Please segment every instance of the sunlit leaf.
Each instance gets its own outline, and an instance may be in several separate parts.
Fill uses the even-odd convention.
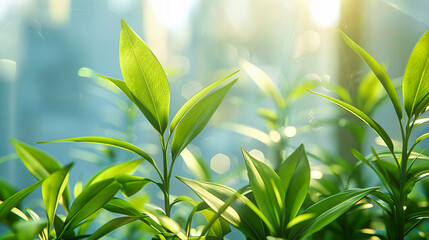
[[[0,205],[0,220],[1,220],[15,207],[26,197],[32,192],[40,185],[42,184],[43,180],[40,181],[14,194],[8,198],[2,203]]]
[[[373,111],[376,105],[383,96],[383,90],[382,86],[373,72],[371,71],[365,76],[359,85],[357,93],[357,106],[359,107],[365,112],[369,113]]]
[[[422,107],[418,107],[421,109],[416,109],[417,105],[419,105],[429,93],[429,32],[426,32],[421,38],[414,48],[409,59],[405,70],[402,87],[403,89],[404,106],[407,113],[409,117],[416,114],[420,114],[420,112]]]
[[[249,178],[249,182],[255,199],[258,206],[262,213],[266,216],[268,220],[273,226],[275,232],[271,233],[275,235],[279,235],[282,227],[282,215],[284,207],[285,193],[281,179],[273,169],[263,162],[258,160],[253,157],[246,151],[242,149],[243,154],[247,168]]]
[[[348,190],[344,192],[333,195],[318,202],[314,204],[297,217],[298,218],[301,216],[307,216],[304,220],[297,222],[291,221],[288,227],[290,230],[288,239],[293,240],[297,240],[302,239],[321,229],[325,226],[333,221],[343,214],[351,208],[360,200],[370,193],[376,190],[378,188],[374,188],[358,189]]]
[[[143,162],[143,159],[139,159],[131,161],[125,162],[124,162],[108,167],[96,174],[87,182],[87,186],[106,179],[113,178],[118,175],[123,174],[133,174],[141,163]]]
[[[185,147],[180,154],[186,166],[195,176],[198,180],[207,181],[211,180],[210,179],[210,171],[208,167],[206,166],[205,162],[198,158],[190,151],[186,148]]]
[[[38,234],[42,232],[42,231],[46,226],[46,221],[35,221],[31,220],[29,221],[20,221],[16,223],[12,227],[15,233],[15,236],[17,240],[30,240],[35,238]]]
[[[47,216],[48,224],[48,236],[54,220],[57,207],[61,197],[65,189],[68,184],[69,171],[72,166],[72,163],[64,168],[52,174],[47,178],[44,181],[42,185],[42,194]]]
[[[413,127],[417,127],[428,122],[429,122],[429,118],[420,118],[422,119],[417,119],[414,123]]]
[[[181,119],[177,125],[175,131],[173,138],[171,147],[171,151],[173,159],[176,159],[180,153],[201,131],[206,125],[222,101],[228,91],[236,81],[236,79],[230,83],[214,91],[207,95],[202,98],[191,107]]]
[[[120,140],[112,138],[106,137],[92,136],[88,136],[86,137],[79,137],[56,140],[50,141],[37,142],[40,143],[44,143],[65,142],[85,142],[90,143],[101,144],[115,147],[123,149],[139,155],[153,165],[155,164],[154,160],[145,152],[136,146],[127,142]]]
[[[224,212],[221,216],[231,224],[242,232],[247,238],[259,240],[265,240],[265,231],[262,223],[260,219],[245,203],[250,201],[247,197],[240,195]],[[196,194],[214,210],[217,211],[223,206],[228,199],[236,194],[236,191],[228,187],[213,183],[198,181],[180,177],[176,177],[190,187]]]
[[[138,35],[128,26],[126,22],[122,19],[121,23],[120,46],[119,54],[121,71],[128,89],[142,105],[144,109],[143,113],[156,130],[162,134],[166,129],[168,121],[170,98],[170,91],[168,81],[165,73],[161,65],[152,52]]]
[[[417,143],[427,138],[428,136],[429,138],[429,133],[426,133],[422,135],[416,139],[416,143]]]
[[[225,235],[232,231],[231,230],[228,224],[224,219],[220,218],[218,218],[212,225],[209,230],[207,234],[208,239],[223,239]],[[210,209],[204,209],[198,212],[201,212],[206,220],[209,221],[217,214]]]
[[[399,119],[402,119],[402,110],[400,102],[394,86],[392,82],[383,67],[371,56],[362,48],[347,36],[344,32],[340,31],[343,38],[350,47],[365,61],[377,77],[382,84],[389,96],[394,106],[396,112]]]
[[[356,116],[364,122],[374,130],[383,140],[391,151],[395,150],[394,149],[393,143],[391,139],[385,130],[376,122],[360,110],[353,106],[349,104],[344,102],[327,96],[316,92],[310,91],[311,92],[318,95],[323,97],[329,100],[350,112]]]
[[[176,114],[170,124],[169,130],[170,134],[171,134],[177,125],[185,115],[188,111],[190,111],[193,106],[216,87],[223,82],[238,72],[237,70],[236,72],[232,73],[213,83],[203,89],[197,93],[184,103],[182,106]]]
[[[302,205],[306,197],[309,188],[310,180],[310,168],[309,164],[305,150],[304,145],[301,144],[279,167],[278,174],[281,180],[283,188],[286,194],[285,202],[286,212],[284,217],[286,221],[282,224],[285,224],[296,216]]]
[[[282,96],[280,91],[269,76],[257,66],[245,60],[241,60],[240,63],[241,66],[244,70],[261,90],[265,94],[268,96],[273,98],[279,108],[283,108],[285,103]]]
[[[65,221],[64,230],[62,231],[67,231],[75,227],[82,221],[98,210],[103,207],[105,203],[112,199],[119,190],[119,185],[112,179],[108,179],[93,184],[83,189],[82,193],[76,198],[71,207],[68,215]]]
[[[252,138],[268,146],[272,144],[272,142],[270,136],[266,133],[258,129],[248,126],[240,124],[230,123],[226,123],[228,124],[224,124],[224,127],[238,133]]]

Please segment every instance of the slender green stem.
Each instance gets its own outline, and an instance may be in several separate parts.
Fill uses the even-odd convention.
[[[164,138],[161,134],[160,136],[160,142],[162,147],[163,161],[163,184],[164,190],[163,188],[164,200],[165,212],[168,217],[170,217],[170,212],[171,208],[170,203],[170,196],[169,192],[170,188],[169,175],[168,161],[167,154],[167,147],[165,143]]]

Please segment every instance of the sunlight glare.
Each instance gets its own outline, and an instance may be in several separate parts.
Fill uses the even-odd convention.
[[[336,25],[339,19],[340,11],[340,0],[308,0],[309,6],[310,14],[312,21],[321,27],[327,28],[332,27]]]

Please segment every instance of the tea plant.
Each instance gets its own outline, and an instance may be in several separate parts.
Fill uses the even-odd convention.
[[[320,201],[298,214],[306,197],[310,182],[310,169],[304,146],[300,145],[280,166],[277,172],[263,162],[254,158],[247,151],[243,151],[249,179],[249,185],[237,190],[221,185],[178,177],[187,185],[204,201],[221,216],[245,235],[247,239],[267,239],[271,237],[286,239],[302,239],[319,230],[343,214],[368,194],[372,192],[377,188],[356,189],[350,190],[331,196]]]
[[[387,193],[381,192],[373,193],[376,203],[383,209],[386,215],[385,222],[388,239],[403,239],[410,232],[424,219],[429,217],[425,208],[409,208],[409,194],[413,189],[416,183],[428,175],[429,169],[425,166],[415,164],[422,159],[419,153],[412,152],[418,143],[429,136],[428,132],[422,135],[409,144],[412,132],[416,127],[427,122],[428,118],[419,118],[427,109],[429,102],[429,78],[426,72],[429,67],[428,63],[429,55],[429,32],[426,32],[416,45],[409,59],[404,75],[402,86],[404,107],[407,117],[406,122],[403,118],[402,107],[392,82],[385,71],[379,63],[346,35],[341,33],[347,44],[366,62],[382,84],[388,95],[394,107],[399,124],[399,128],[401,135],[401,146],[395,146],[389,134],[380,125],[361,110],[345,102],[317,93],[352,113],[372,128],[381,138],[386,145],[390,156],[377,153],[372,147],[373,157],[368,159],[357,151],[352,149],[353,154],[375,172],[387,190]]]

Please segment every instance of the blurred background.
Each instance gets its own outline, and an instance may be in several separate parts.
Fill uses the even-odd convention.
[[[130,141],[159,158],[159,140],[149,123],[128,104],[125,97],[96,77],[97,73],[121,79],[118,51],[119,47],[120,19],[124,19],[142,38],[152,50],[168,74],[171,92],[170,120],[185,101],[209,83],[237,70],[239,80],[229,93],[207,127],[192,143],[188,149],[208,166],[213,178],[235,188],[242,186],[241,170],[244,166],[240,148],[242,147],[270,163],[276,153],[263,143],[277,143],[282,139],[288,139],[280,154],[288,155],[293,148],[301,143],[314,152],[321,147],[346,159],[351,159],[349,149],[365,143],[361,148],[368,153],[368,145],[377,145],[375,134],[369,130],[360,143],[347,131],[338,127],[351,117],[326,101],[309,93],[301,94],[299,101],[291,102],[280,125],[275,127],[269,125],[264,110],[276,108],[252,80],[259,68],[269,77],[285,98],[293,87],[301,86],[305,82],[316,82],[336,84],[347,90],[352,98],[357,95],[359,82],[367,75],[369,68],[341,40],[338,30],[342,30],[385,66],[390,77],[400,84],[406,63],[414,45],[429,27],[429,2],[425,0],[404,1],[400,0],[277,0],[273,1],[251,0],[218,1],[196,0],[73,0],[0,0],[0,158],[0,175],[19,190],[35,181],[14,154],[14,149],[8,138],[15,138],[27,143],[81,136],[105,136]],[[37,144],[62,163],[76,162],[71,174],[71,182],[87,179],[97,171],[113,163],[134,158],[130,153],[89,144]],[[386,129],[396,131],[396,127],[389,117],[394,108],[387,101],[372,114]],[[184,162],[176,164],[176,175],[194,177]],[[177,195],[191,192],[182,184],[175,180],[173,194]],[[323,170],[311,172],[313,177],[322,178]],[[157,196],[151,196],[154,202],[160,201]]]

